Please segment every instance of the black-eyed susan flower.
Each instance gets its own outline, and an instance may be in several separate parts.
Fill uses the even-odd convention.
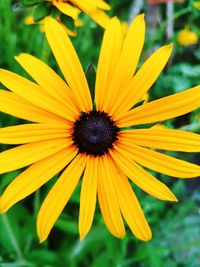
[[[0,132],[0,143],[21,145],[0,153],[0,173],[4,173],[28,166],[5,190],[0,199],[0,213],[5,212],[17,202],[29,195],[51,179],[55,175],[64,170],[48,194],[39,211],[37,222],[37,231],[41,242],[47,238],[53,226],[67,203],[80,180],[81,185],[79,221],[79,230],[81,239],[87,234],[91,227],[95,210],[97,198],[104,221],[110,232],[115,236],[121,238],[125,235],[123,217],[136,237],[145,241],[151,239],[151,231],[138,201],[129,182],[129,179],[147,193],[161,200],[178,201],[170,189],[141,167],[142,166],[174,177],[187,178],[200,176],[200,167],[196,165],[169,156],[152,149],[171,150],[189,152],[195,152],[200,151],[200,136],[193,133],[156,127],[147,129],[132,129],[133,126],[159,122],[182,115],[200,106],[200,86],[138,106],[134,108],[135,104],[140,101],[156,80],[169,58],[172,50],[172,45],[163,46],[151,55],[139,70],[135,73],[144,42],[145,26],[143,15],[136,18],[130,26],[125,39],[122,42],[121,26],[119,21],[115,18],[110,21],[104,35],[97,70],[94,101],[92,99],[86,78],[74,48],[65,31],[55,20],[47,18],[45,22],[46,35],[54,55],[65,78],[66,83],[50,68],[43,62],[28,54],[22,54],[15,58],[37,83],[33,82],[6,70],[0,70],[0,80],[11,92],[0,89],[0,111],[7,113],[34,123],[2,128]]]
[[[78,15],[80,12],[80,10],[87,14],[96,22],[101,26],[105,28],[109,20],[109,18],[104,11],[105,10],[110,10],[110,6],[103,0],[49,0],[59,11],[68,16],[73,18],[75,20],[77,19]]]
[[[177,36],[177,40],[179,44],[185,46],[189,46],[197,43],[198,41],[198,35],[194,32],[188,29],[187,25],[184,29],[179,32]]]

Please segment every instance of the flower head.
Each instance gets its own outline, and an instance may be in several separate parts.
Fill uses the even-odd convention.
[[[50,68],[40,60],[28,54],[22,54],[15,58],[19,63],[32,77],[37,83],[32,82],[14,73],[4,70],[0,70],[0,80],[11,92],[0,89],[0,110],[7,113],[35,123],[9,127],[0,129],[0,142],[6,144],[17,144],[21,145],[0,153],[0,174],[28,166],[5,190],[0,199],[0,212],[5,212],[16,203],[39,188],[62,170],[64,170],[48,194],[40,209],[37,220],[37,230],[41,242],[47,238],[53,226],[69,200],[80,180],[81,184],[79,221],[79,230],[81,239],[87,234],[91,227],[94,215],[97,198],[105,224],[111,233],[115,236],[121,238],[125,235],[123,216],[135,236],[144,241],[151,239],[151,231],[138,201],[129,182],[128,178],[147,193],[161,200],[178,201],[170,189],[141,167],[142,166],[174,177],[185,178],[196,177],[200,175],[200,166],[168,156],[153,149],[171,150],[189,152],[200,152],[200,136],[192,133],[155,127],[134,130],[133,126],[159,122],[182,115],[200,106],[200,85],[185,91],[134,107],[144,96],[156,80],[169,58],[172,51],[172,45],[163,46],[153,53],[135,74],[136,69],[144,43],[145,27],[143,15],[139,15],[130,26],[125,39],[122,39],[120,22],[115,18],[110,21],[105,32],[97,69],[94,100],[92,99],[86,78],[74,48],[63,27],[57,22],[49,17],[45,21],[45,29],[47,38],[59,66],[65,78],[66,83]]]
[[[182,30],[181,30],[177,36],[177,39],[178,43],[184,46],[189,46],[197,43],[198,41],[198,37],[196,33],[192,31],[190,31],[188,27],[186,27]]]

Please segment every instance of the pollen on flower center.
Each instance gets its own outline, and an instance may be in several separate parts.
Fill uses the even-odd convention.
[[[109,149],[113,147],[113,143],[118,139],[117,136],[118,128],[115,124],[111,117],[104,112],[92,111],[88,113],[83,112],[81,116],[76,120],[74,124],[73,139],[74,143],[77,147],[80,153],[91,154],[95,156],[99,156],[107,153]]]

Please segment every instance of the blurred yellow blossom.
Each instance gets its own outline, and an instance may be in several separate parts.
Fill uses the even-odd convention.
[[[192,45],[198,42],[198,37],[196,33],[192,31],[190,31],[188,27],[186,27],[182,30],[181,30],[177,36],[177,40],[180,45],[187,46]]]
[[[29,15],[29,16],[25,18],[24,23],[25,25],[29,25],[38,24],[40,25],[40,31],[43,32],[44,32],[44,20],[38,21],[40,22],[35,22],[32,15]],[[67,27],[67,26],[62,23],[61,23],[65,29],[68,35],[74,37],[78,34],[77,33],[76,30],[73,31]],[[77,18],[74,22],[75,29],[77,27],[83,26],[81,25],[83,24],[82,20],[78,19]],[[60,23],[61,22],[59,17],[58,16],[56,20]]]

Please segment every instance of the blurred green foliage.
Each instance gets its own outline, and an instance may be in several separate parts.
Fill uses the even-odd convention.
[[[178,205],[159,201],[145,194],[139,189],[134,186],[134,188],[153,231],[153,240],[147,243],[136,240],[127,227],[127,235],[122,241],[113,237],[105,227],[98,207],[97,208],[92,229],[85,239],[80,243],[78,233],[78,218],[80,186],[75,192],[72,198],[53,229],[47,241],[42,244],[38,243],[35,227],[37,212],[41,203],[57,177],[53,179],[39,191],[17,204],[6,214],[0,216],[0,267],[72,267],[79,266],[84,267],[88,266],[97,267],[130,267],[134,266],[141,267],[198,267],[200,262],[200,219],[199,215],[200,191],[200,183],[199,179],[178,180],[154,173],[156,177],[168,184],[179,200]],[[199,11],[193,7],[193,1],[184,1],[184,3],[175,3],[173,16],[174,30],[172,37],[166,37],[167,18],[166,13],[166,4],[160,5],[158,10],[161,17],[161,23],[156,25],[154,31],[147,24],[147,39],[140,64],[159,46],[173,40],[175,44],[173,56],[165,70],[150,92],[150,99],[154,99],[178,92],[198,84],[200,75],[200,49],[199,44],[187,47],[180,46],[176,41],[176,35],[187,23],[200,38],[199,20],[200,16]],[[46,40],[38,25],[24,25],[24,19],[30,14],[31,10],[23,10],[16,12],[12,0],[0,0],[0,66],[28,77],[27,75],[15,61],[13,57],[21,52],[30,53],[46,61],[61,75],[52,54],[48,52]],[[77,37],[72,39],[85,70],[89,64],[97,65],[98,58],[103,32],[89,17],[81,14],[85,26],[79,28]],[[168,127],[189,130],[200,133],[200,113],[198,109],[190,114],[165,122]],[[116,15],[124,21],[130,20],[130,14],[136,6],[137,1],[125,0],[113,0],[109,1],[112,7],[110,14],[112,16]],[[15,171],[1,176],[0,185],[0,193],[17,175],[21,171]],[[1,113],[0,118],[0,127],[22,123],[20,120]],[[199,155],[191,154],[190,155],[174,153],[173,155],[200,164]],[[140,6],[141,12],[145,12],[147,18],[152,16],[146,1]],[[1,145],[1,152],[9,146]],[[91,67],[89,75],[94,71]]]

